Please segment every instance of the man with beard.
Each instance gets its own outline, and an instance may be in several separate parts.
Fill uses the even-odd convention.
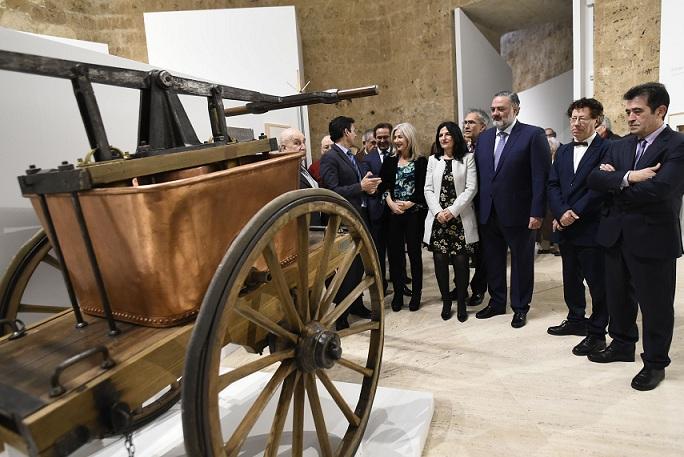
[[[534,281],[534,252],[535,230],[539,229],[546,210],[546,183],[550,165],[550,153],[544,130],[539,127],[524,124],[516,119],[521,105],[517,93],[503,90],[494,96],[491,107],[491,114],[495,128],[486,130],[478,139],[475,152],[479,175],[479,221],[481,227],[490,299],[489,304],[475,315],[478,319],[484,319],[505,313],[507,300],[507,251],[511,250],[511,306],[514,313],[510,326],[517,328],[524,327],[532,296]]]

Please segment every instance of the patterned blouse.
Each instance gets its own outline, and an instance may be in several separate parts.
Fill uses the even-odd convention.
[[[408,164],[402,167],[398,165],[396,175],[396,180],[393,193],[393,200],[398,200],[409,201],[415,192],[415,163],[411,160]]]

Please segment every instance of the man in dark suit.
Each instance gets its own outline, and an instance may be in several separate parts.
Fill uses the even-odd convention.
[[[610,193],[611,198],[602,216],[596,238],[598,243],[606,248],[606,278],[608,311],[610,316],[609,331],[612,341],[605,351],[588,355],[590,361],[601,363],[634,360],[638,331],[636,320],[639,307],[643,318],[643,368],[633,379],[631,385],[638,390],[653,390],[664,378],[665,369],[670,363],[669,353],[674,325],[674,299],[676,275],[676,259],[683,253],[679,217],[684,189],[684,134],[673,131],[663,122],[671,100],[666,89],[661,83],[647,83],[631,88],[624,95],[627,119],[631,136],[609,144],[603,164],[589,176],[589,186],[598,191]]]
[[[383,276],[383,283],[386,293],[388,283],[386,277],[386,238],[384,232],[384,221],[386,217],[386,207],[381,200],[381,196],[376,193],[368,196],[369,227],[375,244],[379,259],[381,272]],[[372,130],[373,138],[376,142],[376,146],[369,151],[365,156],[361,162],[362,174],[369,172],[375,177],[379,177],[382,164],[385,158],[391,154],[390,133],[392,129],[392,125],[387,123],[380,123]],[[380,144],[377,143],[376,134],[380,135],[382,140]]]
[[[324,187],[336,192],[349,201],[359,213],[367,226],[369,226],[368,209],[368,196],[375,193],[381,180],[368,172],[362,174],[360,166],[351,150],[356,134],[353,118],[340,116],[332,120],[329,124],[329,132],[331,140],[335,143],[327,153],[322,156],[320,169],[322,182]],[[360,256],[357,256],[343,282],[334,302],[338,304],[361,282],[363,275],[363,266]],[[361,295],[350,308],[351,313],[366,318],[370,317],[370,311],[363,306]],[[349,327],[347,319],[347,312],[340,317],[337,323],[338,330]]]
[[[495,127],[482,133],[478,140],[475,153],[479,177],[479,219],[482,229],[484,251],[490,300],[488,306],[476,314],[477,318],[482,319],[505,313],[507,290],[506,270],[508,247],[511,252],[511,306],[514,312],[511,324],[515,329],[526,325],[526,317],[532,297],[534,278],[534,230],[539,229],[546,210],[546,184],[550,163],[549,147],[543,129],[516,121],[520,103],[516,92],[502,91],[494,95],[491,108],[492,119]]]
[[[573,354],[583,356],[606,349],[605,337],[608,318],[605,295],[604,255],[603,248],[597,245],[595,235],[598,229],[604,194],[588,189],[586,181],[590,173],[600,165],[605,149],[605,143],[595,130],[603,114],[603,106],[598,100],[591,98],[581,98],[570,105],[567,112],[574,141],[559,147],[550,171],[548,186],[548,201],[553,218],[553,230],[559,245],[562,259],[563,289],[565,302],[568,308],[567,318],[560,325],[549,327],[547,332],[552,335],[570,335],[587,336],[573,350]],[[592,313],[589,319],[585,318],[586,305],[584,279],[588,284],[592,302]]]

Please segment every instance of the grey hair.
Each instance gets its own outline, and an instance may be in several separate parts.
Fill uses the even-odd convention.
[[[610,120],[607,116],[604,116],[601,125],[603,125],[608,130],[612,130],[612,124]]]
[[[510,100],[512,105],[516,109],[520,107],[520,100],[517,93],[512,91],[504,90],[505,91],[500,91],[495,94],[494,97],[506,97]]]
[[[374,138],[374,131],[373,129],[369,129],[365,131],[362,137],[362,141],[364,142],[368,141],[369,138],[372,137]]]
[[[478,117],[480,122],[487,128],[489,127],[490,121],[490,116],[483,110],[474,108],[470,108],[465,115],[473,113],[477,115]]]
[[[392,129],[391,138],[393,139],[396,131],[400,130],[408,141],[409,153],[409,160],[413,160],[421,156],[422,156],[418,148],[417,139],[417,132],[415,128],[412,124],[408,123],[400,123]]]

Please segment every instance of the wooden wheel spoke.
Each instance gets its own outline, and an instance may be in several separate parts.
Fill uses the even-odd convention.
[[[274,417],[271,430],[269,436],[264,453],[264,457],[275,457],[278,452],[278,448],[285,422],[292,398],[294,389],[298,383],[300,373],[296,370],[286,378],[283,385]]]
[[[362,293],[365,290],[371,286],[375,281],[375,277],[367,276],[354,288],[350,294],[346,297],[335,307],[333,311],[320,320],[321,324],[326,327],[330,327],[352,304]]]
[[[317,435],[323,457],[332,457],[333,455],[322,410],[314,376],[311,374],[305,374],[305,384],[311,410],[313,417]]]
[[[303,453],[303,441],[304,419],[304,410],[305,392],[304,377],[301,376],[296,384],[294,392],[293,419],[292,455],[294,457],[302,457]]]
[[[261,313],[248,306],[240,305],[236,305],[234,309],[238,313],[250,321],[274,334],[286,339],[287,339],[296,344],[298,341],[297,335],[287,330]]]
[[[354,413],[328,376],[326,372],[322,370],[318,370],[317,375],[323,384],[350,424],[358,427],[361,421],[359,417]]]
[[[46,254],[42,260],[44,262],[52,267],[56,269],[61,270],[61,265],[57,258],[49,254]]]
[[[298,330],[302,330],[303,323],[295,307],[294,302],[283,271],[278,258],[273,240],[271,240],[264,250],[263,254],[269,268],[274,283],[278,292],[281,304],[290,324]]]
[[[219,376],[218,385],[218,391],[221,391],[237,380],[244,378],[277,362],[293,358],[295,354],[294,349],[288,349],[271,354],[260,358],[254,361],[232,370]]]
[[[309,296],[308,292],[309,282],[308,260],[309,252],[309,230],[310,216],[308,213],[297,218],[297,229],[298,249],[297,253],[298,271],[297,302],[297,309],[302,320],[307,323],[310,319],[309,302]]]
[[[342,330],[338,332],[338,337],[343,338],[352,335],[362,333],[367,331],[378,330],[380,327],[380,323],[376,321],[371,321],[359,325],[355,325],[348,328]]]
[[[326,292],[316,315],[316,319],[319,319],[327,314],[329,308],[343,281],[356,257],[359,253],[361,248],[361,242],[358,242],[353,250],[348,251],[345,256]]]
[[[320,303],[327,273],[327,265],[328,265],[341,220],[340,215],[331,215],[325,232],[320,260],[310,298],[310,303]]]
[[[364,367],[356,363],[344,358],[341,358],[336,362],[340,365],[347,368],[357,372],[361,374],[366,377],[373,377],[373,370],[369,368]]]
[[[295,368],[294,363],[286,362],[279,367],[258,396],[230,438],[224,445],[225,452],[229,456],[237,455],[249,432],[252,428],[267,405],[269,400],[283,381]]]

